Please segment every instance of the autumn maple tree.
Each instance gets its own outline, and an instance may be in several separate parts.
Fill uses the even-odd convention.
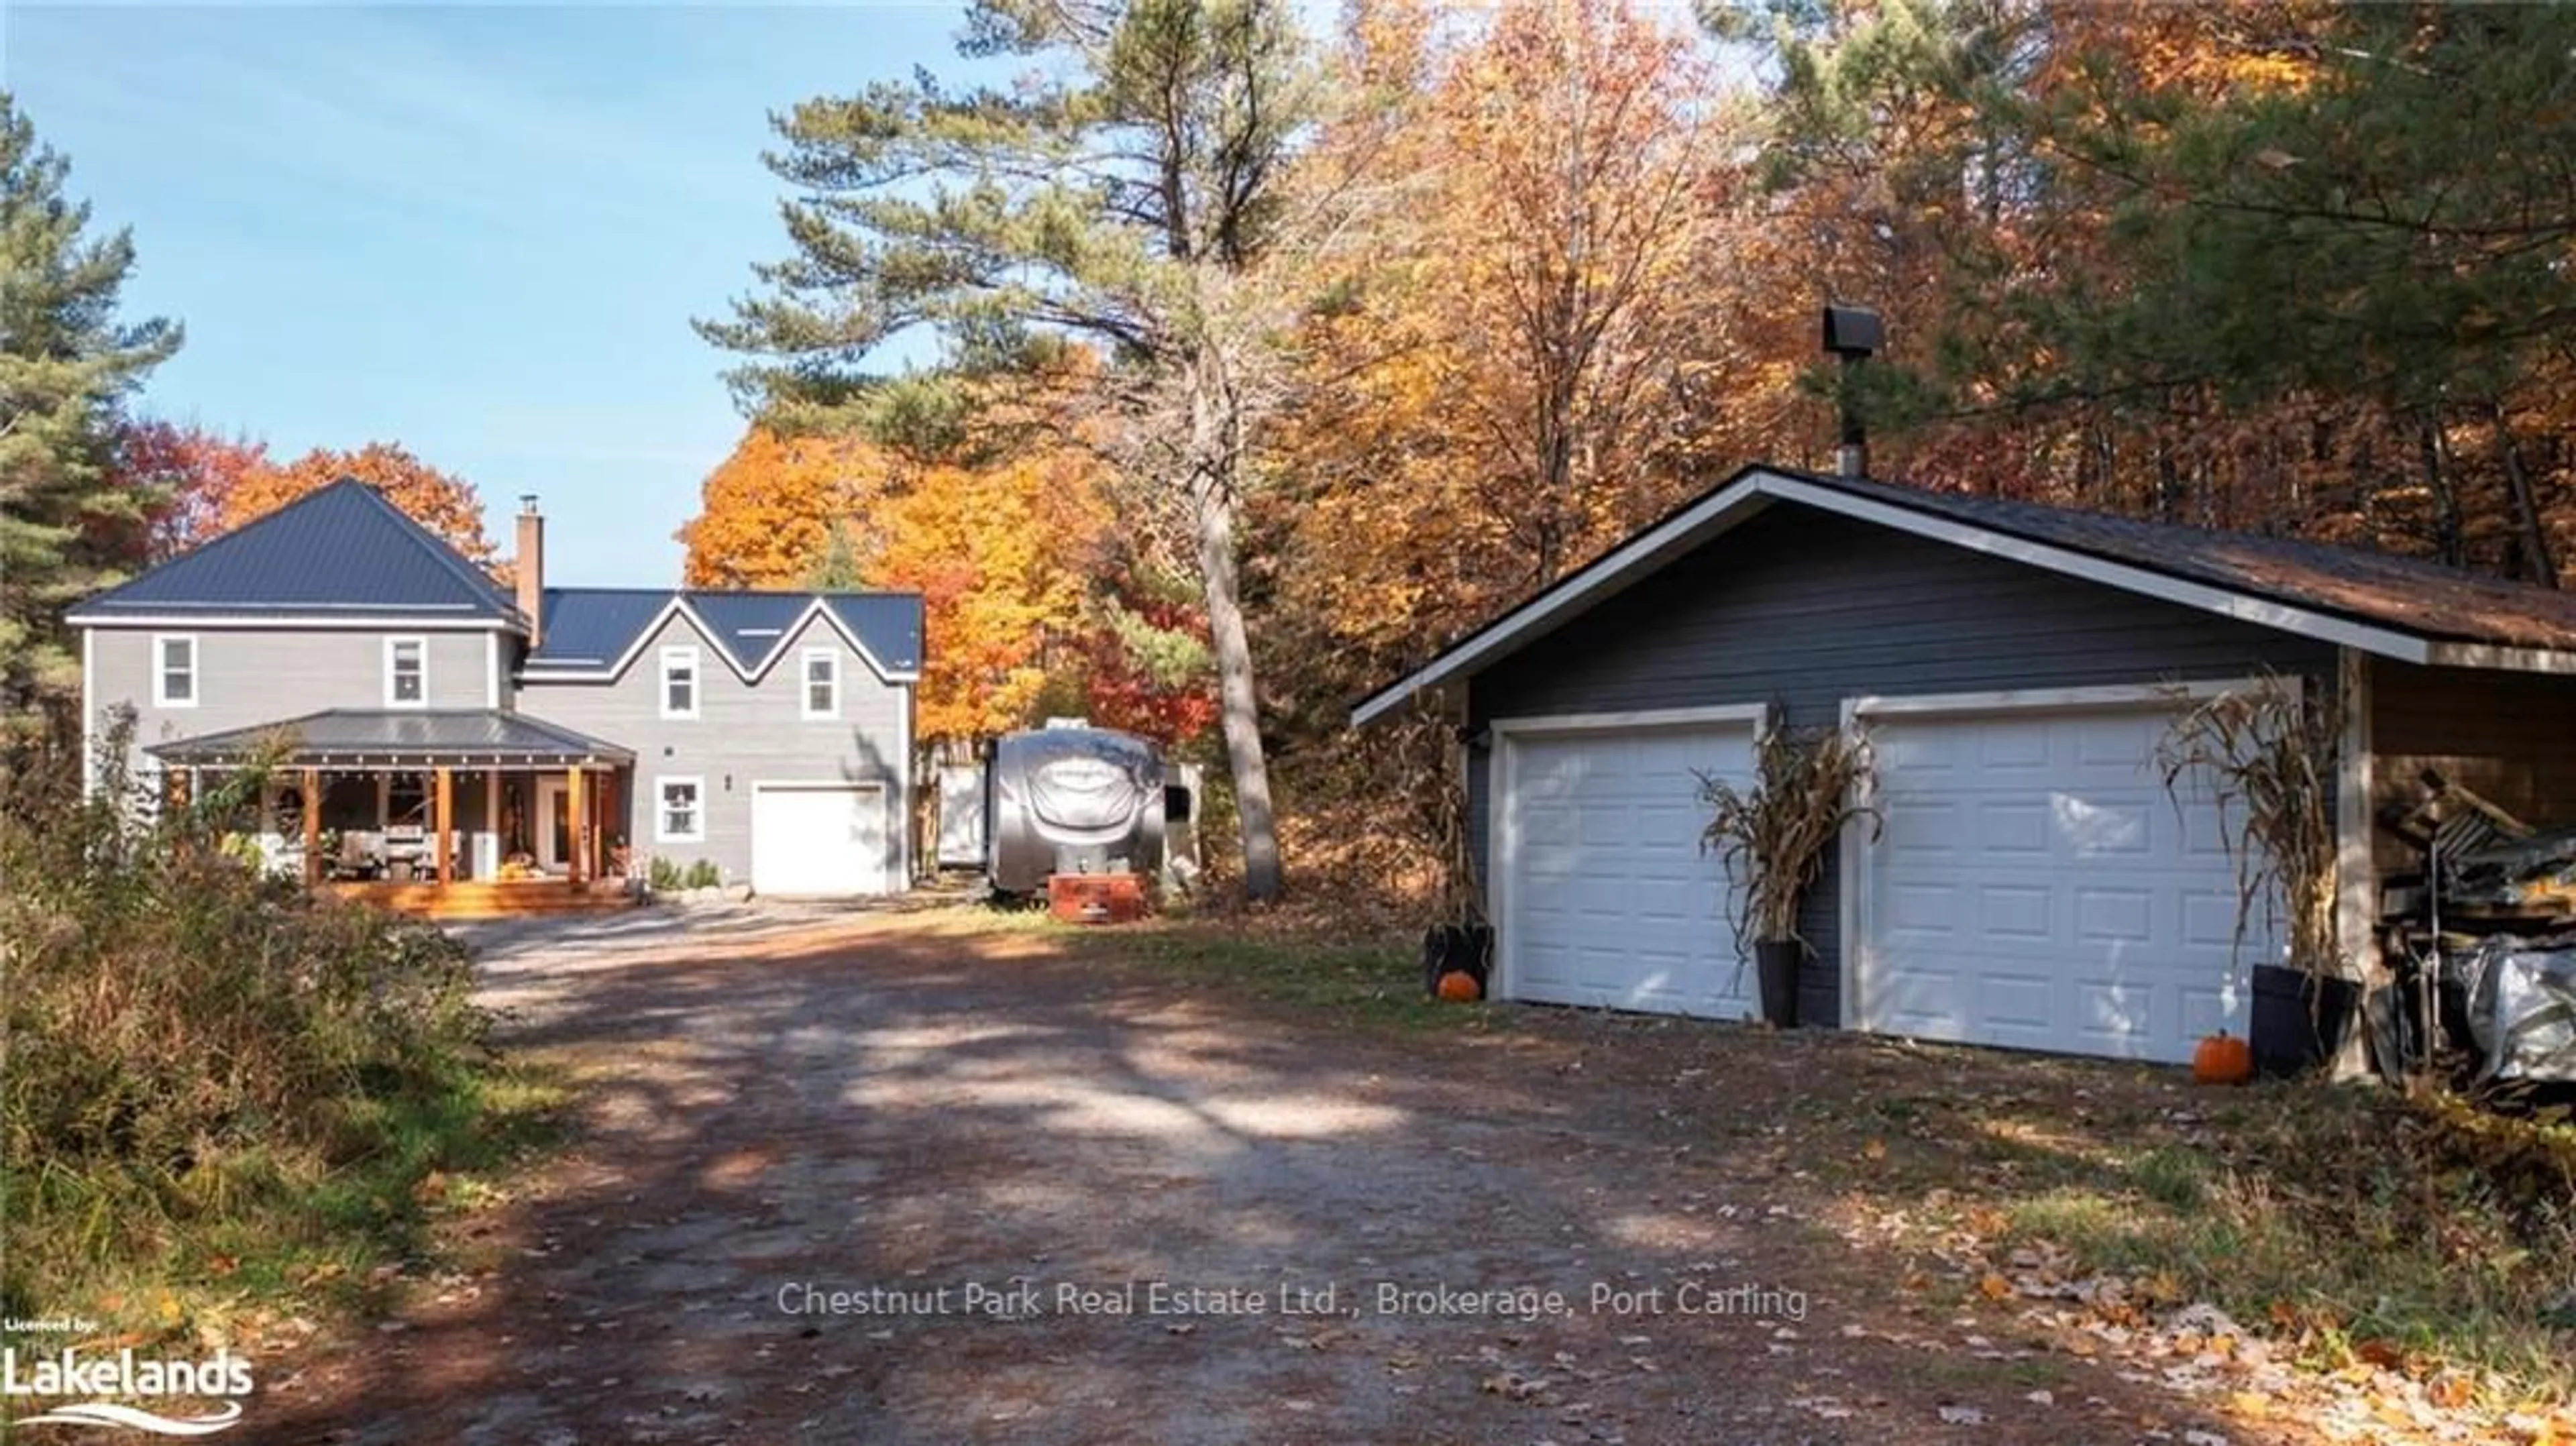
[[[755,424],[702,485],[700,512],[675,534],[685,547],[684,576],[687,586],[718,588],[793,588],[809,585],[836,542],[855,558],[875,549],[873,504],[899,486],[913,468],[901,458],[852,434],[783,434]]]
[[[352,452],[318,448],[286,464],[252,470],[227,487],[213,509],[213,532],[229,531],[345,477],[358,480],[378,492],[470,560],[489,566],[497,555],[484,527],[482,504],[473,487],[463,479],[434,468],[398,444],[374,441]]]
[[[188,550],[224,530],[223,519],[229,499],[245,479],[272,466],[264,443],[243,435],[227,436],[199,425],[184,425],[163,420],[136,420],[123,427],[116,438],[114,474],[121,485],[148,499],[135,548],[140,561],[158,562]]]
[[[703,486],[701,512],[682,529],[689,586],[896,590],[921,594],[932,640],[919,689],[915,736],[924,747],[961,746],[1033,723],[1053,703],[1176,746],[1204,733],[1215,717],[1203,625],[1188,601],[1139,577],[1137,560],[1121,552],[1102,460],[1089,448],[1058,445],[924,462],[849,434],[782,434],[756,425]]]
[[[972,741],[1025,726],[1047,681],[1051,646],[1060,648],[1076,633],[1087,588],[1080,551],[1102,525],[1096,490],[1080,456],[1059,452],[1027,456],[985,467],[946,466],[932,469],[886,507],[881,524],[884,543],[862,570],[872,585],[923,594],[928,632],[938,640],[925,667],[916,727],[923,740]]]
[[[1504,0],[1469,25],[1417,0],[1370,0],[1351,8],[1341,61],[1361,98],[1324,131],[1319,153],[1366,177],[1367,222],[1318,262],[1317,307],[1303,331],[1296,408],[1279,430],[1275,464],[1286,480],[1266,511],[1285,561],[1271,571],[1282,607],[1269,625],[1301,665],[1339,681],[1307,700],[1317,715],[1595,553],[1775,436],[1795,369],[1754,355],[1736,306],[1753,291],[1740,283],[1741,119],[1711,101],[1718,80],[1692,38],[1652,9],[1623,0]]]

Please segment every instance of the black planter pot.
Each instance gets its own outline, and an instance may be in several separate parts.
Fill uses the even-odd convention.
[[[2358,982],[2284,966],[2259,965],[2252,968],[2252,1000],[2248,1044],[2258,1073],[2275,1076],[2297,1075],[2330,1061],[2341,1049],[2361,1011],[2362,989]]]
[[[1439,978],[1453,970],[1466,972],[1476,981],[1480,995],[1487,993],[1494,934],[1491,925],[1440,924],[1426,929],[1423,946],[1423,977],[1426,994],[1437,997]]]
[[[1766,1023],[1781,1029],[1798,1027],[1798,973],[1806,947],[1797,940],[1761,940],[1754,944],[1762,1016]]]

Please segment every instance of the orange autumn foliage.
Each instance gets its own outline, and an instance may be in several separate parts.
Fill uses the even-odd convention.
[[[1348,11],[1343,62],[1380,102],[1327,129],[1319,146],[1331,169],[1363,175],[1383,201],[1353,238],[1327,256],[1315,290],[1335,299],[1305,326],[1301,404],[1279,429],[1279,468],[1292,484],[1256,505],[1287,540],[1275,600],[1301,635],[1279,645],[1330,677],[1335,702],[1582,562],[1743,460],[1776,451],[1800,364],[1760,350],[1780,297],[1750,252],[1767,234],[1744,214],[1743,119],[1710,99],[1721,79],[1673,17],[1635,0],[1508,0],[1472,16],[1411,0],[1363,0]]]
[[[496,552],[484,529],[482,504],[471,483],[428,465],[397,443],[372,442],[353,452],[318,448],[283,466],[263,466],[241,476],[215,501],[212,533],[227,532],[347,476],[369,485],[472,561],[490,568]]]
[[[781,437],[756,427],[704,484],[702,512],[680,530],[690,586],[800,588],[827,584],[919,593],[924,598],[928,644],[914,730],[921,741],[968,740],[1024,727],[1050,708],[1087,706],[1097,721],[1176,741],[1204,730],[1213,714],[1203,686],[1157,681],[1129,655],[1109,618],[1123,564],[1110,543],[1112,514],[1101,463],[1074,446],[1033,450],[976,465],[920,465],[849,435]],[[1151,614],[1154,627],[1187,631],[1195,618]]]
[[[918,697],[917,731],[925,739],[968,739],[1007,731],[1027,723],[1048,680],[1050,649],[1079,628],[1085,599],[1084,554],[1105,523],[1095,482],[1082,458],[1060,452],[1028,456],[981,468],[933,467],[884,509],[881,544],[866,570],[872,586],[922,593],[931,645]]]
[[[687,586],[713,588],[796,588],[806,586],[830,550],[836,528],[855,530],[850,543],[865,547],[876,501],[903,483],[910,469],[895,455],[854,436],[786,435],[755,425],[702,485],[701,511],[675,534],[685,547],[684,578]]]
[[[121,485],[152,490],[159,500],[150,508],[143,535],[129,543],[138,563],[161,562],[184,552],[223,531],[224,506],[246,477],[273,468],[263,443],[246,436],[226,436],[199,425],[144,419],[120,429],[114,456],[114,473]]]

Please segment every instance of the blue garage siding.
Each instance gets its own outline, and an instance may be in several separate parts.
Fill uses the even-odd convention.
[[[1470,722],[1480,729],[1497,718],[1778,702],[1792,724],[1831,724],[1848,697],[2126,684],[2242,675],[2263,666],[2306,675],[2313,688],[2333,687],[2334,647],[1792,504],[1781,503],[1476,677],[1470,685]],[[1840,1018],[1839,877],[1830,854],[1826,873],[1803,907],[1802,929],[1817,951],[1802,977],[1802,1015],[1818,1022]],[[1470,815],[1480,875],[1486,860],[1490,750],[1470,753]]]

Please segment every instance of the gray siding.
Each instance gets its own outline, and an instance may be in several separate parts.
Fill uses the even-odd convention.
[[[385,639],[390,633],[356,629],[98,627],[89,631],[90,715],[97,729],[110,709],[130,704],[137,715],[135,764],[146,745],[290,719],[328,709],[381,709],[384,705]],[[505,669],[513,642],[482,631],[424,631],[389,635],[424,637],[428,646],[428,705],[437,708],[483,708],[490,703],[495,657]],[[154,705],[154,638],[171,634],[196,638],[198,701],[194,707],[162,708]]]
[[[1724,535],[1472,680],[1470,722],[1480,728],[1497,718],[1777,702],[1792,725],[1835,723],[1845,697],[2123,684],[2240,675],[2266,664],[2330,689],[2335,674],[2332,646],[1785,503]],[[1825,874],[1806,899],[1800,927],[1817,951],[1801,977],[1802,1017],[1826,1021],[1840,1018],[1839,863],[1829,853]],[[1484,870],[1490,752],[1479,750],[1470,769],[1470,812],[1478,873]]]
[[[755,684],[746,684],[733,673],[717,643],[699,634],[685,617],[672,617],[639,651],[624,675],[607,683],[528,681],[517,693],[520,711],[630,749],[636,754],[626,819],[618,831],[640,859],[656,854],[685,864],[702,858],[715,862],[729,882],[750,878],[752,785],[756,782],[875,781],[884,786],[887,837],[894,847],[885,888],[898,890],[908,885],[909,687],[883,682],[835,630],[818,619],[789,641],[777,664]],[[702,843],[662,843],[653,837],[659,777],[698,777],[707,816]],[[699,711],[693,720],[660,717],[660,651],[665,646],[695,646],[699,655]],[[799,715],[803,650],[827,646],[840,657],[840,718],[807,722]]]

